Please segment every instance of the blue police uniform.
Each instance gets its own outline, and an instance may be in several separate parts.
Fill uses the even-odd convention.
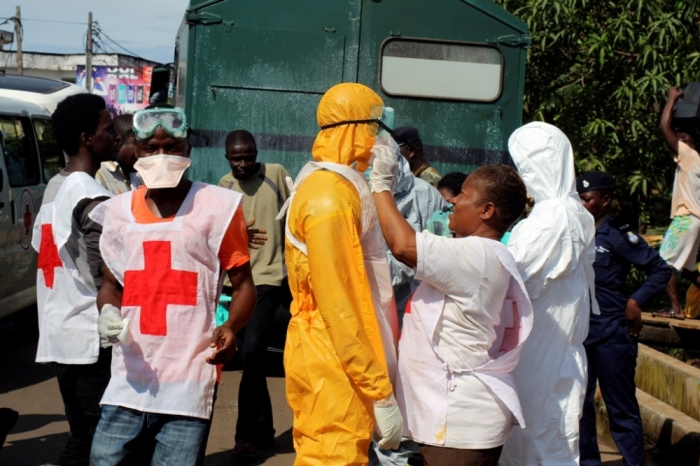
[[[595,409],[593,405],[597,379],[609,416],[611,434],[624,459],[624,465],[644,465],[643,439],[640,412],[636,397],[634,380],[638,347],[637,340],[629,334],[624,313],[628,297],[636,300],[641,306],[655,294],[663,289],[670,279],[672,271],[655,250],[627,225],[618,225],[607,216],[596,228],[596,257],[593,265],[595,273],[595,294],[600,310],[600,315],[591,314],[589,335],[584,343],[588,360],[588,382],[580,428],[580,466],[602,465],[597,442]],[[632,264],[647,273],[647,281],[630,296],[625,291],[624,283]]]

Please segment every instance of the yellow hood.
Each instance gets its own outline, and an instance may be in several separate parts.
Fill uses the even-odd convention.
[[[377,124],[364,124],[343,125],[321,130],[316,139],[312,151],[312,156],[316,161],[331,162],[351,167],[356,162],[356,169],[363,172],[368,166],[371,148],[378,129]],[[321,100],[317,112],[317,121],[320,127],[340,122],[356,120],[377,119],[381,116],[384,104],[380,96],[365,85],[354,83],[341,83],[328,90]]]

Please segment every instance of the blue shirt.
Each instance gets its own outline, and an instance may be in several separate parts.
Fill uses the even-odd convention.
[[[608,217],[596,228],[596,257],[593,266],[595,273],[596,298],[600,309],[600,315],[591,314],[589,333],[584,344],[592,344],[606,337],[616,330],[625,320],[624,314],[628,298],[633,298],[642,306],[655,294],[663,289],[671,277],[672,271],[656,250],[649,246],[640,235],[630,229],[629,225],[618,225]],[[647,280],[630,296],[625,288],[625,280],[632,264],[647,273]]]

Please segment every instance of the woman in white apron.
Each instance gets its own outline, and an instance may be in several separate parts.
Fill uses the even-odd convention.
[[[398,167],[395,148],[388,145],[376,145],[372,152],[375,157],[370,182],[382,230],[389,247],[396,258],[415,269],[416,278],[423,280],[406,309],[400,342],[396,394],[404,420],[404,435],[418,443],[426,465],[496,465],[513,424],[524,425],[520,405],[511,373],[518,361],[520,350],[532,327],[532,309],[513,257],[499,241],[503,234],[522,213],[526,202],[526,188],[515,170],[504,165],[493,165],[477,170],[467,179],[454,203],[454,211],[450,218],[450,229],[456,233],[457,239],[414,232],[398,211],[391,194]]]

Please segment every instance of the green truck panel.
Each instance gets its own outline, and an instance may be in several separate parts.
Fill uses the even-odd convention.
[[[256,136],[260,161],[282,163],[294,176],[310,158],[311,147],[317,133],[316,110],[319,100],[328,88],[340,82],[359,82],[373,88],[396,113],[396,126],[411,125],[420,130],[427,158],[443,173],[456,170],[471,171],[474,167],[494,162],[508,162],[507,138],[521,123],[526,47],[530,41],[525,24],[488,0],[355,0],[351,1],[303,0],[270,0],[263,2],[251,0],[196,0],[191,3],[177,37],[176,52],[176,105],[184,107],[194,130],[191,178],[216,183],[229,169],[224,156],[225,134],[235,129],[247,129]],[[475,45],[495,49],[501,57],[500,93],[490,102],[386,94],[380,82],[382,46],[392,39]]]

